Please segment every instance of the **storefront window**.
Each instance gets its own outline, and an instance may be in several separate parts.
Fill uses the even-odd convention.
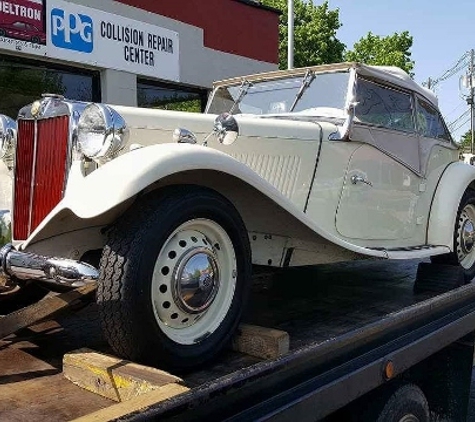
[[[94,101],[100,101],[100,82],[99,72],[87,71],[76,69],[49,65],[41,62],[20,60],[13,58],[0,56],[0,113],[15,118],[22,107],[40,98],[42,94],[47,93],[60,94],[69,99],[89,102]]]
[[[207,90],[178,87],[145,81],[138,81],[137,87],[138,103],[139,107],[192,112],[203,112],[206,104],[207,96]]]

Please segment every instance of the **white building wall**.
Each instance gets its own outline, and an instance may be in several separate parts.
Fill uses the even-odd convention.
[[[192,26],[166,17],[155,15],[149,12],[110,0],[75,0],[70,2],[105,11],[106,12],[121,15],[139,21],[179,32],[180,46],[179,60],[180,64],[180,83],[209,89],[214,81],[240,75],[252,74],[277,69],[276,64],[251,59],[211,49],[204,46],[203,29]],[[110,99],[113,95],[113,86],[117,83],[118,90],[122,84],[118,74],[108,71],[103,76],[102,81],[106,83],[108,87],[103,89],[103,93]],[[126,79],[125,72],[120,72],[127,86],[117,94],[119,99],[130,87],[130,80]]]
[[[101,98],[104,103],[132,106],[137,106],[137,79],[135,74],[109,69],[101,70]]]

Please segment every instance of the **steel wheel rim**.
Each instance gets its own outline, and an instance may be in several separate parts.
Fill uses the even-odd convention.
[[[471,204],[467,204],[463,209],[459,217],[457,235],[457,255],[460,265],[465,269],[469,269],[475,264],[475,206]]]
[[[215,221],[200,218],[187,221],[174,230],[164,243],[155,263],[151,285],[152,293],[152,304],[157,324],[165,335],[176,343],[187,345],[198,343],[217,330],[230,309],[236,286],[237,274],[237,263],[233,244],[225,230]]]

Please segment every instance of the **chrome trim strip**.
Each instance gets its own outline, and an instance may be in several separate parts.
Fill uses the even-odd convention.
[[[33,160],[32,173],[31,177],[30,188],[29,214],[28,227],[28,238],[31,233],[33,205],[33,198],[34,190],[36,175],[37,148],[38,140],[38,123],[35,118],[34,125],[34,139]]]

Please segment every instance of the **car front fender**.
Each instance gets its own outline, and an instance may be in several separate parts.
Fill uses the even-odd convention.
[[[431,245],[448,246],[453,252],[453,240],[456,217],[460,202],[467,188],[475,188],[475,167],[461,162],[456,162],[449,165],[442,175],[434,196],[430,212],[428,228],[427,243]]]
[[[22,245],[22,250],[41,240],[52,238],[61,234],[94,226],[99,227],[111,224],[139,193],[170,177],[177,176],[198,170],[207,170],[232,177],[237,181],[242,182],[272,201],[281,209],[285,211],[317,234],[335,244],[351,251],[372,256],[387,257],[385,251],[373,250],[352,244],[329,233],[320,227],[287,197],[266,180],[249,167],[230,156],[217,150],[197,145],[169,143],[156,145],[135,150],[121,156],[101,167],[86,177],[73,177],[67,188],[65,196]],[[201,184],[197,179],[196,184]],[[227,187],[232,190],[232,186]]]
[[[230,156],[217,150],[198,145],[169,143],[150,146],[132,151],[119,157],[106,165],[101,167],[86,177],[76,181],[69,187],[63,200],[60,204],[63,208],[68,208],[79,217],[85,219],[93,218],[105,213],[120,204],[132,198],[153,184],[167,177],[184,172],[198,170],[210,170],[224,173],[234,176],[255,187],[274,199],[290,202],[277,189],[247,166]]]

